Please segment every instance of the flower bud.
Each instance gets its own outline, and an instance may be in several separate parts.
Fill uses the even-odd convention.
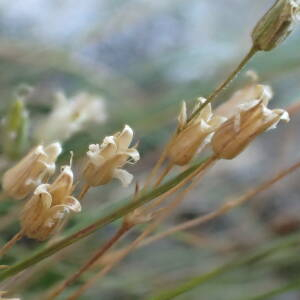
[[[179,131],[173,140],[169,148],[168,153],[168,157],[172,163],[182,166],[187,164],[193,158],[197,151],[200,151],[203,147],[209,143],[214,132],[226,119],[222,117],[216,116],[212,113],[211,104],[206,105],[201,111],[198,116],[194,117],[188,124],[187,119],[186,105],[184,101],[178,118],[179,124]],[[194,108],[194,111],[196,111],[200,105],[204,104],[205,98],[199,98],[198,102]]]
[[[67,215],[71,212],[77,213],[81,211],[81,207],[80,202],[71,195],[73,188],[73,173],[70,166],[64,166],[60,174],[52,184],[41,184],[36,188],[32,197],[26,204],[21,215],[21,226],[23,234],[30,238],[42,241],[54,234],[60,229],[66,219]]]
[[[28,124],[29,123],[28,112],[26,109],[24,101],[20,99],[13,102],[12,103],[9,111],[3,120],[3,150],[4,154],[13,159],[19,158],[23,154],[27,147],[29,127]]]
[[[257,24],[254,29],[252,35],[253,45],[255,49],[265,51],[270,51],[276,47],[285,40],[292,31],[294,29],[295,19],[298,15],[300,10],[300,0],[277,0],[275,4],[271,8],[262,18]]]
[[[125,187],[131,183],[133,176],[125,170],[121,169],[125,164],[137,162],[140,158],[139,153],[135,147],[129,148],[133,138],[133,131],[127,124],[122,131],[112,136],[106,137],[101,145],[97,144],[93,144],[89,146],[89,150],[87,153],[88,161],[84,170],[84,176],[87,184],[91,186],[98,186],[106,184],[114,178],[118,178]]]
[[[4,191],[7,195],[16,199],[21,199],[25,197],[31,193],[42,181],[47,175],[52,175],[55,170],[55,162],[62,149],[60,143],[53,143],[46,147],[40,145],[35,148],[30,152],[16,165],[5,172],[2,182],[2,186]]]
[[[219,158],[228,159],[232,159],[242,152],[247,146],[256,136],[269,129],[275,128],[278,122],[281,120],[289,121],[288,113],[284,110],[280,109],[269,110],[263,100],[254,100],[251,102],[246,103],[239,106],[240,111],[236,115],[232,117],[219,127],[212,139],[212,146],[213,150],[218,157]]]

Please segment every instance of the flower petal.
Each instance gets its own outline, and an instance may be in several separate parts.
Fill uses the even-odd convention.
[[[113,177],[120,180],[123,186],[126,187],[131,183],[133,179],[133,175],[126,171],[127,170],[119,169],[114,169],[113,173]]]
[[[126,125],[125,126],[123,130],[117,138],[118,148],[119,152],[120,151],[124,150],[123,151],[129,147],[133,138],[133,131],[130,126]]]

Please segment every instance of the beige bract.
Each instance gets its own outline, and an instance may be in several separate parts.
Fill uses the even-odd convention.
[[[77,213],[81,211],[81,206],[78,200],[71,196],[73,188],[73,173],[70,166],[64,166],[60,174],[52,184],[41,184],[36,188],[32,197],[26,204],[21,215],[21,223],[22,233],[28,237],[42,241],[46,239],[51,235],[55,234],[61,227],[69,214],[72,212]]]
[[[20,298],[10,298],[2,297],[8,292],[2,291],[0,291],[0,300],[20,300]]]
[[[52,111],[46,119],[41,122],[35,133],[37,139],[44,142],[50,142],[54,140],[58,140],[63,141],[71,137],[72,135],[81,130],[89,123],[93,122],[97,123],[101,123],[106,120],[105,105],[104,100],[99,97],[85,93],[80,93],[73,98],[68,100],[63,93],[58,93],[56,96],[56,102]]]
[[[62,149],[60,143],[54,143],[45,147],[40,145],[35,148],[30,152],[16,165],[5,172],[2,182],[2,186],[5,193],[9,196],[14,198],[19,199],[23,198],[30,194],[42,181],[45,177],[54,173],[55,169],[55,162]]]
[[[136,147],[129,148],[133,138],[133,131],[127,124],[121,133],[119,132],[112,136],[105,137],[103,142],[101,145],[97,144],[93,144],[89,146],[89,150],[87,153],[88,161],[84,171],[84,176],[86,181],[89,186],[98,186],[103,185],[109,182],[114,178],[118,178],[125,187],[129,185],[133,179],[133,175],[132,175],[122,168],[125,164],[137,162],[140,158],[139,152],[137,151]]]
[[[281,120],[289,121],[289,115],[285,110],[279,109],[272,109],[267,108],[268,100],[264,99],[265,100],[255,100],[239,105],[239,111],[232,117],[219,127],[212,139],[212,146],[214,151],[218,158],[228,159],[232,159],[242,152],[253,139],[260,134],[269,129],[275,128],[278,122]]]
[[[230,99],[223,104],[217,107],[215,111],[216,114],[229,118],[233,116],[239,112],[239,105],[254,101],[255,100],[261,100],[266,103],[272,98],[273,94],[272,87],[266,85],[259,84],[255,81],[249,84],[248,84],[242,89],[236,91],[230,98]]]
[[[187,164],[193,158],[197,151],[199,152],[202,148],[210,142],[215,130],[226,120],[226,118],[214,115],[212,112],[211,104],[206,105],[197,116],[196,116],[187,124],[187,114],[186,105],[184,101],[178,118],[179,124],[179,131],[172,141],[168,149],[168,157],[173,164],[182,166]],[[199,98],[198,102],[194,108],[195,112],[206,100],[203,98]]]

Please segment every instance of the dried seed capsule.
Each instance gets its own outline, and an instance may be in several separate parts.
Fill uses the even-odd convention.
[[[9,196],[17,199],[21,199],[25,197],[31,193],[42,181],[47,175],[52,175],[55,170],[55,162],[62,149],[60,143],[53,143],[46,147],[40,145],[35,148],[30,152],[16,165],[5,172],[2,182],[2,186],[5,193]]]
[[[193,158],[197,151],[198,151],[210,142],[212,136],[214,132],[227,118],[217,116],[212,113],[211,104],[206,105],[199,114],[198,116],[194,117],[192,121],[187,124],[187,116],[186,105],[184,101],[178,118],[180,131],[173,140],[169,148],[168,153],[168,157],[173,164],[182,166],[187,164]],[[204,98],[199,98],[194,110],[195,112],[199,106],[203,104],[205,100]]]
[[[127,124],[121,132],[117,133],[113,136],[106,137],[101,145],[97,144],[93,144],[89,146],[89,150],[87,153],[88,161],[84,170],[84,176],[87,184],[91,186],[98,186],[106,184],[114,178],[119,179],[124,186],[128,186],[132,182],[133,176],[122,168],[125,164],[137,162],[140,158],[139,153],[135,147],[129,148],[133,138],[133,131]]]
[[[278,0],[256,25],[252,33],[253,46],[258,50],[266,51],[270,51],[276,47],[285,40],[292,31],[294,29],[295,19],[299,13],[300,9],[300,0]]]
[[[212,139],[212,149],[219,158],[228,159],[232,159],[242,152],[247,146],[256,136],[269,129],[276,127],[277,123],[281,120],[289,121],[288,113],[284,110],[280,109],[269,110],[263,100],[255,100],[239,106],[240,111],[219,127]]]
[[[78,200],[71,196],[73,185],[73,173],[70,166],[65,166],[55,181],[51,184],[41,184],[36,188],[32,197],[26,204],[21,215],[21,225],[23,234],[30,238],[36,239],[41,241],[45,240],[50,236],[56,233],[60,229],[68,214],[72,212],[77,213],[81,211],[81,206]]]

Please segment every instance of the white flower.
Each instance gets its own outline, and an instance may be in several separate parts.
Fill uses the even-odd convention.
[[[119,179],[126,188],[131,182],[134,176],[121,168],[127,163],[136,163],[140,158],[139,153],[135,147],[129,148],[133,138],[133,131],[127,124],[122,131],[112,136],[106,137],[101,145],[97,144],[93,144],[89,146],[89,151],[87,152],[88,162],[84,171],[84,176],[88,185],[93,186],[97,186],[105,184],[115,178]]]
[[[43,145],[39,145],[30,152],[16,165],[5,172],[2,181],[2,186],[5,193],[9,196],[18,199],[24,198],[28,195],[34,190],[36,186],[40,184],[45,177],[53,174],[55,170],[55,162],[62,150],[60,143],[54,143],[44,147]]]
[[[104,100],[93,95],[90,95],[86,93],[81,93],[77,95],[72,99],[68,100],[63,93],[57,93],[56,98],[56,102],[51,113],[49,115],[36,130],[35,135],[38,140],[45,142],[45,141],[50,142],[54,140],[65,140],[84,128],[89,122],[103,123],[106,119]]]

